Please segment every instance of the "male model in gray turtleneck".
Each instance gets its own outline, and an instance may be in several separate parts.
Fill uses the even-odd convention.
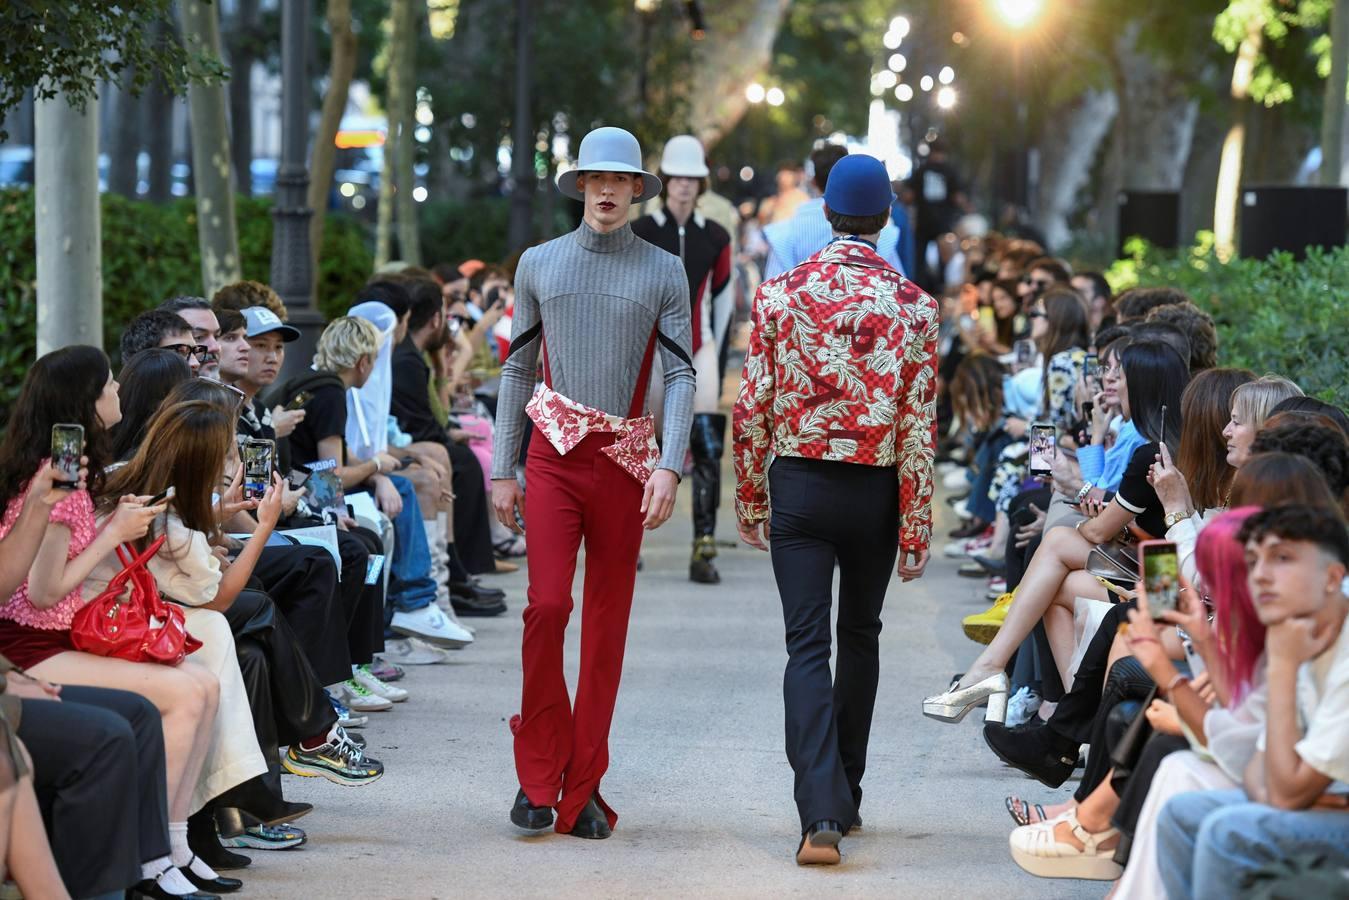
[[[524,253],[517,271],[511,347],[501,376],[493,466],[493,505],[500,520],[515,531],[517,509],[526,522],[530,579],[522,645],[523,684],[520,713],[511,720],[520,788],[511,812],[511,821],[527,831],[548,828],[586,838],[608,838],[618,817],[600,796],[599,786],[608,764],[608,736],[621,672],[643,528],[657,528],[670,517],[690,432],[695,378],[690,358],[691,330],[688,282],[679,258],[636,237],[627,223],[629,205],[658,179],[640,171],[640,150],[631,134],[607,127],[588,135],[581,147],[581,174],[559,178],[559,189],[585,201],[585,217],[578,230]],[[537,363],[542,355],[548,387],[568,400],[622,420],[642,416],[653,354],[661,354],[665,387],[662,449],[654,473],[641,481],[603,451],[618,440],[613,432],[593,431],[561,453],[541,428],[532,433],[525,473],[529,509],[514,475],[529,400],[535,388]],[[563,649],[581,540],[586,547],[580,671],[573,707],[563,672]],[[580,435],[575,422],[553,419],[544,425],[574,438]],[[566,418],[547,403],[534,414]]]

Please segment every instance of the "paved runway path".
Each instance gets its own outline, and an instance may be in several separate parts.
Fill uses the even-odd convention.
[[[742,547],[721,553],[722,586],[704,587],[687,583],[688,489],[685,485],[674,520],[646,541],[604,793],[622,817],[612,839],[595,843],[560,835],[522,837],[506,819],[516,789],[507,719],[518,709],[518,654],[526,572],[492,580],[510,591],[511,610],[500,619],[476,620],[477,642],[445,666],[411,668],[404,684],[414,695],[390,713],[374,714],[366,733],[372,754],[384,760],[388,774],[374,786],[346,789],[315,779],[285,779],[290,797],[315,803],[317,810],[299,822],[310,834],[308,846],[284,853],[254,852],[244,895],[269,898],[638,897],[786,897],[810,895],[933,898],[1101,897],[1108,885],[1034,879],[1015,866],[1007,851],[1008,818],[1002,799],[1012,791],[1039,801],[1058,795],[998,763],[982,742],[975,713],[959,726],[942,725],[920,716],[921,697],[938,690],[976,654],[960,631],[960,617],[985,607],[981,582],[956,577],[954,563],[937,556],[923,581],[905,587],[894,580],[885,607],[881,683],[865,785],[864,833],[844,840],[845,864],[835,869],[799,870],[792,861],[799,835],[782,735],[783,625],[767,555]],[[569,671],[574,683],[579,607],[569,634]],[[724,506],[721,537],[735,534]],[[952,526],[941,503],[941,535]]]

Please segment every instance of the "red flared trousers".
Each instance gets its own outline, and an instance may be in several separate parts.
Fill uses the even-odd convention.
[[[609,763],[608,737],[620,681],[639,553],[643,535],[641,505],[643,487],[600,450],[614,441],[613,433],[592,433],[563,457],[536,428],[531,440],[526,466],[526,530],[529,542],[529,602],[523,614],[523,688],[520,714],[514,722],[514,750],[519,781],[533,806],[556,806],[556,832],[569,832],[591,795],[595,796],[613,828],[618,815],[599,797],[599,785]],[[573,605],[572,590],[578,551],[584,539],[586,555],[582,616],[580,672],[573,706],[563,674],[564,637]]]

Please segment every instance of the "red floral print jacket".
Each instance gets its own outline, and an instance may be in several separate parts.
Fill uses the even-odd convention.
[[[937,302],[895,271],[866,242],[839,239],[802,264],[760,286],[753,303],[751,336],[733,426],[737,518],[744,524],[768,519],[767,468],[770,454],[899,468],[900,549],[917,553],[930,547],[939,310]]]

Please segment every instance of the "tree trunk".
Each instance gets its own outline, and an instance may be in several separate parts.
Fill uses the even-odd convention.
[[[252,195],[251,166],[253,154],[252,125],[251,119],[252,107],[251,73],[256,60],[256,46],[258,26],[258,0],[238,0],[233,25],[226,38],[231,76],[228,90],[231,133],[231,152],[237,186],[240,194]]]
[[[764,71],[770,60],[774,43],[791,0],[739,0],[739,2],[719,4],[717,9],[708,9],[708,36],[695,44],[688,118],[692,132],[700,138],[709,151],[740,121],[748,106],[744,89]]]
[[[1189,154],[1198,107],[1189,78],[1156,53],[1140,46],[1141,23],[1136,23],[1124,30],[1117,44],[1118,64],[1123,91],[1119,98],[1119,134],[1123,142],[1121,150],[1121,185],[1122,189],[1175,191],[1180,187]]]
[[[532,232],[531,216],[534,197],[537,192],[537,178],[534,168],[534,120],[531,100],[533,71],[532,58],[532,16],[530,0],[516,0],[515,90],[512,138],[512,156],[510,212],[508,231],[508,250],[512,252],[528,246]]]
[[[417,205],[414,197],[415,181],[414,173],[416,85],[416,52],[419,17],[412,0],[394,0],[393,13],[399,51],[390,57],[392,69],[391,74],[399,83],[397,108],[391,104],[390,114],[397,117],[398,139],[395,149],[395,197],[398,232],[399,258],[410,265],[420,265],[421,255],[417,224]]]
[[[377,268],[393,259],[397,147],[399,142],[401,99],[401,80],[398,76],[398,57],[404,51],[401,46],[400,7],[408,7],[408,0],[392,0],[388,30],[385,114],[386,118],[386,138],[382,150],[382,160],[376,226],[375,264]]]
[[[115,113],[109,134],[107,187],[109,191],[133,199],[137,196],[138,180],[138,157],[141,145],[141,98],[132,95],[131,90],[135,74],[134,68],[129,66],[123,70],[113,107]]]
[[[1068,219],[1074,209],[1079,192],[1088,179],[1100,145],[1110,132],[1110,126],[1117,110],[1117,99],[1112,91],[1088,90],[1075,99],[1071,105],[1052,112],[1051,119],[1056,122],[1055,139],[1043,142],[1040,147],[1042,178],[1039,185],[1036,223],[1051,248],[1063,247],[1071,237]],[[1061,140],[1061,135],[1073,135],[1072,140]]]
[[[313,270],[317,275],[329,194],[334,176],[336,150],[335,141],[346,106],[357,59],[357,38],[352,25],[351,0],[327,0],[327,20],[332,46],[328,83],[324,96],[320,118],[311,153],[308,204],[313,213],[310,222],[310,247],[313,260]],[[319,278],[314,278],[315,303]]]
[[[204,296],[210,297],[222,286],[241,279],[234,196],[230,178],[230,144],[226,116],[225,87],[218,82],[207,84],[194,80],[189,85],[188,93],[192,138],[192,160]],[[190,51],[220,55],[218,5],[200,0],[181,0],[180,11],[184,42]]]
[[[1331,39],[1331,68],[1325,87],[1321,125],[1322,162],[1320,172],[1321,183],[1325,185],[1338,185],[1340,181],[1343,156],[1343,134],[1345,122],[1346,88],[1349,81],[1349,0],[1335,0],[1329,24]]]
[[[1215,248],[1220,258],[1227,259],[1235,253],[1235,229],[1249,107],[1248,97],[1255,66],[1260,53],[1263,37],[1263,18],[1254,14],[1247,25],[1246,34],[1238,49],[1230,87],[1232,119],[1222,149],[1217,185],[1214,216]]]
[[[1198,231],[1212,231],[1217,179],[1220,163],[1222,141],[1227,129],[1226,118],[1219,110],[1201,114],[1196,123],[1195,134],[1181,190],[1181,234],[1183,241],[1191,241]]]
[[[83,113],[69,106],[61,94],[49,100],[35,100],[35,203],[37,290],[37,355],[73,344],[102,345],[101,235],[98,174],[98,99],[91,96]]]

